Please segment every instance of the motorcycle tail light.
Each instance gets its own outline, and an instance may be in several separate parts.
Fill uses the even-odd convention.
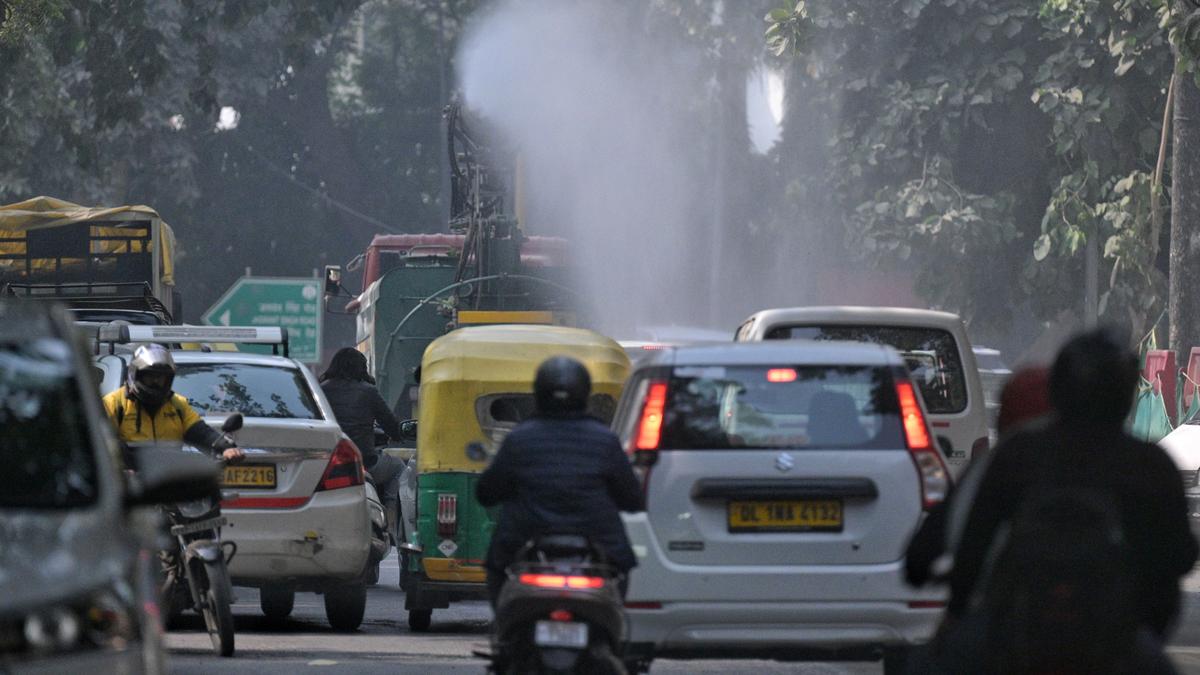
[[[544,588],[595,589],[603,587],[605,580],[601,577],[577,576],[542,574],[522,574],[519,578],[520,584]]]

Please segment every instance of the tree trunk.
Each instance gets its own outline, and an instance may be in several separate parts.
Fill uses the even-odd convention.
[[[1181,74],[1177,79],[1174,99],[1173,142],[1171,193],[1171,228],[1169,300],[1170,326],[1170,348],[1177,351],[1184,359],[1189,349],[1200,344],[1200,93],[1192,74]],[[1186,7],[1186,3],[1179,1],[1179,9]]]

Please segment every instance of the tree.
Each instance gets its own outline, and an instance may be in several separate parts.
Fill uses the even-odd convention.
[[[1195,66],[1200,53],[1200,4],[1192,0],[1175,0],[1176,74],[1173,79],[1174,99],[1170,268],[1170,348],[1182,352],[1191,347],[1200,346],[1200,220],[1200,86],[1200,71]]]

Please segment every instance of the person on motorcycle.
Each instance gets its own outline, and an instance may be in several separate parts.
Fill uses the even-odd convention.
[[[506,571],[520,549],[534,536],[546,534],[579,534],[588,536],[602,548],[610,561],[623,575],[637,564],[618,513],[644,511],[643,492],[617,437],[605,424],[585,413],[591,390],[591,379],[584,365],[568,357],[554,357],[539,365],[534,384],[536,415],[516,426],[505,438],[492,461],[477,483],[476,497],[484,507],[502,505],[486,558],[488,588],[493,606],[506,579]]]
[[[347,347],[337,351],[320,379],[322,389],[342,430],[358,448],[363,457],[365,467],[374,482],[386,512],[395,518],[398,495],[399,479],[404,467],[404,462],[376,450],[374,428],[377,423],[390,439],[399,440],[401,436],[400,424],[383,399],[368,372],[366,358],[361,352]]]
[[[244,458],[244,454],[229,437],[209,427],[183,396],[173,392],[172,386],[176,371],[175,364],[168,350],[156,343],[137,347],[127,369],[126,384],[103,397],[104,408],[117,429],[119,439],[124,443],[182,442],[209,451],[229,462],[237,462]]]

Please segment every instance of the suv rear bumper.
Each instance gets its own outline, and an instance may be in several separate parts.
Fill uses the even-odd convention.
[[[640,647],[634,651],[650,650],[656,655],[711,653],[716,656],[724,655],[776,653],[781,659],[791,652],[797,657],[823,653],[862,652],[888,647],[920,644],[932,638],[944,611],[939,608],[912,608],[905,602],[681,602],[663,604],[662,609],[629,609],[630,643]]]

